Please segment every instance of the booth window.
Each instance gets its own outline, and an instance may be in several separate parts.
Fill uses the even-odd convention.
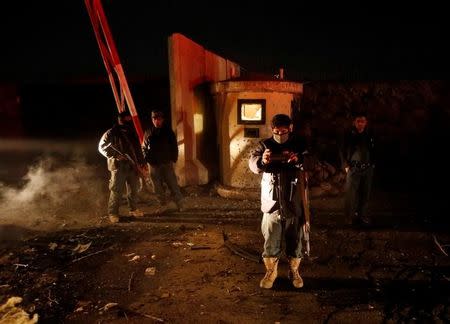
[[[238,99],[237,120],[237,124],[265,124],[266,116],[265,117],[266,111],[266,99]]]

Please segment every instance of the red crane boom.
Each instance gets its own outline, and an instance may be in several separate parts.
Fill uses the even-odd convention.
[[[102,6],[101,0],[85,0],[85,4],[94,30],[95,35],[100,51],[110,82],[116,103],[119,112],[125,111],[127,106],[133,120],[134,126],[140,142],[143,143],[143,133],[141,125],[134,103],[123,68],[120,62],[119,56]]]

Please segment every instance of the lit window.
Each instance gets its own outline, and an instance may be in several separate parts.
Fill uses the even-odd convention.
[[[238,115],[238,124],[265,124],[265,99],[238,99],[238,107],[237,111]]]

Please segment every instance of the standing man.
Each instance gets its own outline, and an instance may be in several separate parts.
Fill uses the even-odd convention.
[[[252,152],[249,161],[249,166],[252,172],[258,174],[263,173],[261,183],[261,210],[263,214],[261,228],[264,239],[264,250],[262,255],[266,269],[266,273],[260,284],[260,288],[272,289],[273,283],[277,276],[277,267],[282,251],[282,242],[285,241],[285,252],[289,262],[289,277],[292,281],[294,287],[299,288],[303,287],[303,281],[299,273],[299,267],[302,256],[302,244],[304,219],[297,178],[297,169],[295,165],[299,163],[306,146],[304,142],[292,134],[292,122],[289,116],[282,114],[278,114],[273,117],[271,123],[273,137],[262,140]]]
[[[168,209],[176,208],[183,210],[183,197],[180,190],[174,170],[173,164],[178,160],[178,147],[176,137],[172,129],[166,124],[163,112],[155,109],[151,113],[152,124],[149,129],[145,131],[144,138],[143,151],[145,160],[149,163],[151,168],[150,172],[150,176],[152,180],[155,192],[161,205],[165,205],[165,191],[164,184],[166,184],[170,191],[174,202],[168,203]]]
[[[353,117],[353,121],[351,129],[345,134],[341,153],[342,165],[347,175],[346,180],[345,210],[347,217],[351,219],[353,225],[362,226],[369,226],[371,222],[368,213],[368,207],[373,175],[375,164],[374,138],[368,129],[368,120],[365,112],[356,112]]]
[[[107,158],[107,165],[111,175],[109,183],[110,194],[108,204],[108,216],[111,223],[117,223],[119,220],[119,206],[126,184],[128,188],[127,200],[130,211],[130,216],[141,217],[145,214],[137,208],[138,196],[139,178],[140,174],[144,174],[146,170],[145,162],[141,150],[139,141],[133,126],[132,118],[128,110],[118,114],[118,123],[103,134],[99,143],[98,149],[101,154]]]

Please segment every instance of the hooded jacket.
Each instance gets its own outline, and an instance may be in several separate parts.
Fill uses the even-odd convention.
[[[122,161],[118,160],[120,154],[111,147],[107,146],[111,144],[118,150],[124,154],[128,154],[136,164],[140,165],[145,164],[144,157],[143,157],[139,141],[133,128],[128,128],[123,125],[115,124],[112,128],[106,131],[101,138],[98,145],[98,151],[107,158],[107,162],[108,170],[111,171],[117,170],[122,163],[131,163],[122,159]]]

